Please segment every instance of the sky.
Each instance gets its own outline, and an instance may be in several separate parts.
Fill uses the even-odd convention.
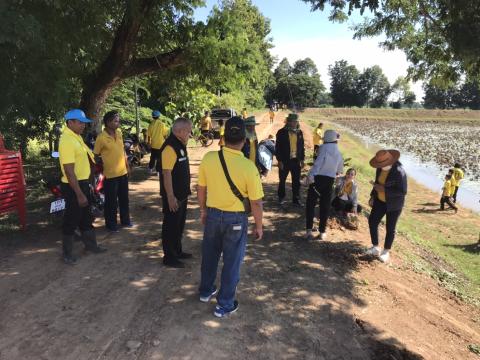
[[[292,65],[296,60],[310,57],[316,64],[324,85],[329,88],[330,80],[328,73],[328,66],[339,60],[343,59],[354,65],[361,71],[366,68],[378,64],[392,84],[398,76],[406,76],[408,64],[403,51],[385,51],[377,45],[383,38],[371,38],[359,40],[352,39],[354,32],[350,29],[353,24],[361,22],[363,18],[357,13],[347,22],[340,24],[328,21],[328,11],[322,12],[310,12],[310,5],[300,0],[252,0],[253,4],[257,6],[265,17],[269,18],[271,22],[271,35],[274,47],[271,52],[279,61],[286,57]],[[206,0],[206,7],[197,9],[195,15],[197,20],[205,20],[213,6],[219,2],[216,0]],[[421,101],[423,96],[422,83],[412,83],[412,89],[417,97],[417,101]]]

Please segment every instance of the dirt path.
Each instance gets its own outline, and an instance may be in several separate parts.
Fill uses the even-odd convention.
[[[304,218],[302,210],[293,208],[286,212],[276,206],[276,187],[278,175],[275,167],[265,182],[265,239],[259,242],[250,241],[238,289],[239,311],[229,319],[217,319],[212,316],[214,304],[203,304],[198,301],[197,287],[199,280],[200,249],[202,234],[195,197],[190,200],[184,248],[195,256],[185,269],[168,269],[161,265],[162,254],[159,239],[161,224],[157,179],[138,171],[131,186],[131,206],[135,227],[109,236],[99,227],[99,240],[110,249],[106,254],[82,256],[77,267],[67,267],[60,262],[60,247],[58,230],[50,228],[28,232],[16,245],[0,247],[0,359],[283,359],[479,359],[467,349],[468,344],[480,343],[480,315],[478,310],[459,302],[427,276],[407,270],[396,256],[390,266],[368,261],[361,253],[369,241],[365,218],[357,232],[333,228],[328,231],[328,240],[307,242],[303,238]],[[262,139],[282,126],[284,114],[280,112],[273,127],[263,115],[257,132]],[[194,181],[204,149],[192,148],[190,154]],[[311,139],[310,128],[302,125],[307,140]]]

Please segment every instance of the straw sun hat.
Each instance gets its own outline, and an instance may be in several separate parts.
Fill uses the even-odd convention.
[[[379,150],[374,157],[370,160],[369,165],[375,168],[380,168],[392,165],[399,160],[400,156],[400,152],[396,150],[392,149],[388,149],[390,150]]]

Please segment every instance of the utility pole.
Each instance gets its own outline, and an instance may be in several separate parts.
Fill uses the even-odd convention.
[[[140,134],[140,127],[138,113],[138,102],[137,83],[136,76],[134,76],[134,83],[135,101],[135,108],[136,130],[136,134],[138,138]]]

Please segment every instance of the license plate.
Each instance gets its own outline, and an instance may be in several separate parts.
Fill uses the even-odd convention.
[[[53,201],[51,204],[50,209],[50,213],[53,213],[61,211],[65,209],[65,200],[63,199],[58,199],[60,200]]]

